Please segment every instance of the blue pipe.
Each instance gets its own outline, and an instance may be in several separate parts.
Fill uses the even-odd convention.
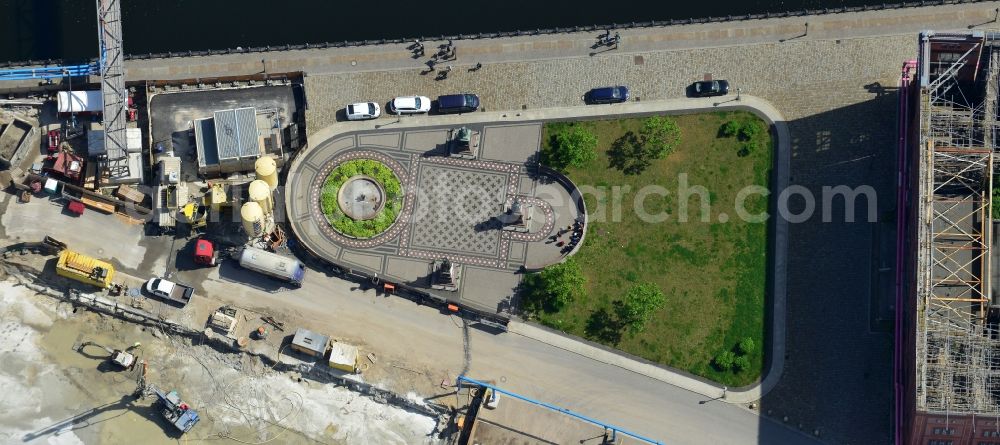
[[[25,80],[62,78],[68,76],[78,77],[93,74],[98,71],[96,66],[91,64],[84,65],[57,66],[30,68],[20,68],[0,70],[0,80]]]
[[[579,419],[600,426],[613,432],[617,432],[651,444],[659,445],[663,445],[662,442],[641,436],[618,427],[604,423],[595,419],[579,414],[573,412],[567,409],[559,407],[543,402],[534,400],[499,388],[495,386],[460,375],[456,380],[467,382],[477,386],[489,388],[499,393],[507,395],[511,397],[547,408]]]

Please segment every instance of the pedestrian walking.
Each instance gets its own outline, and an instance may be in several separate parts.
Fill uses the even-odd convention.
[[[482,67],[482,63],[477,62],[477,64],[475,66],[475,70],[477,71],[481,69]]]
[[[445,72],[449,72],[452,71],[452,65],[447,65],[445,71]]]
[[[617,32],[616,31],[614,38],[614,43],[616,46],[617,47],[620,42],[621,38],[619,33]]]

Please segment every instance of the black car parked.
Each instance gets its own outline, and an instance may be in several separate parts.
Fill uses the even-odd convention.
[[[729,83],[725,80],[713,80],[711,81],[701,81],[693,83],[689,88],[689,96],[694,97],[709,97],[726,95],[729,90]]]
[[[437,111],[443,114],[473,112],[477,110],[480,105],[480,101],[477,95],[466,93],[461,94],[455,94],[439,96],[437,102]]]
[[[589,104],[605,104],[625,102],[629,99],[629,89],[625,86],[614,86],[612,87],[603,87],[590,90],[584,97],[585,102]]]

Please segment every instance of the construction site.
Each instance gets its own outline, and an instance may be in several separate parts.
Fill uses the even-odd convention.
[[[993,206],[995,158],[998,140],[997,126],[1000,67],[1000,36],[994,33],[973,32],[960,34],[922,33],[918,60],[905,65],[901,101],[901,142],[909,145],[910,158],[901,165],[903,175],[910,178],[909,197],[911,226],[900,232],[910,237],[908,256],[911,260],[914,297],[896,309],[908,311],[899,328],[907,331],[896,340],[902,345],[896,372],[903,372],[902,401],[907,409],[899,411],[908,443],[972,443],[973,438],[1000,437],[1000,312],[996,292]]]

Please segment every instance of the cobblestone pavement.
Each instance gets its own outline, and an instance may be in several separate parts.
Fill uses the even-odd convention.
[[[501,206],[505,200],[504,191],[507,180],[506,175],[462,170],[440,166],[427,165],[421,169],[418,189],[422,195],[417,206],[409,245],[415,249],[450,250],[462,253],[496,256],[501,232],[497,230],[486,230],[482,228],[486,221],[502,212]]]
[[[335,111],[347,103],[362,100],[385,101],[396,95],[414,94],[433,95],[463,91],[479,93],[484,107],[492,111],[529,109],[580,104],[582,93],[595,86],[627,84],[638,101],[682,96],[687,85],[707,74],[730,80],[732,87],[772,102],[787,117],[792,138],[791,183],[803,186],[819,196],[823,186],[870,184],[878,192],[880,213],[895,207],[893,191],[895,84],[901,63],[916,56],[917,35],[872,38],[789,42],[690,50],[649,52],[487,65],[475,73],[458,70],[441,82],[414,70],[344,73],[306,77],[309,132],[314,132],[334,122]],[[884,332],[870,332],[868,316],[871,301],[874,224],[842,223],[842,207],[831,223],[822,223],[820,215],[790,228],[787,318],[787,357],[781,383],[760,402],[761,412],[797,427],[835,443],[888,442],[891,389],[891,336]]]

